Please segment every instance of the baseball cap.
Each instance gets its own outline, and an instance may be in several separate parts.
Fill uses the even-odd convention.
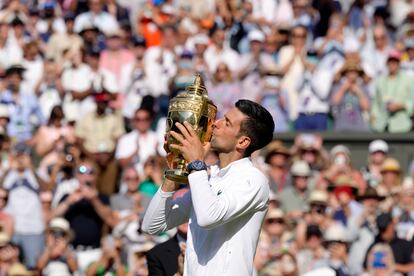
[[[300,176],[307,177],[311,175],[311,170],[307,162],[306,162],[302,160],[298,160],[293,163],[293,164],[290,171],[293,176]]]
[[[70,232],[70,227],[69,223],[66,219],[59,217],[52,219],[49,223],[49,228],[52,229],[58,229],[68,233]]]
[[[255,41],[264,42],[265,40],[265,35],[260,30],[254,29],[248,33],[248,39],[250,42]]]
[[[388,149],[388,145],[384,140],[378,139],[373,141],[369,144],[369,153],[372,153],[380,151],[386,153],[388,153],[389,147]]]
[[[388,62],[390,60],[395,60],[400,61],[401,57],[401,53],[397,49],[392,49],[388,54],[388,59],[387,57]]]
[[[203,34],[198,34],[193,37],[193,43],[196,44],[208,45],[209,43],[209,37],[207,35]]]

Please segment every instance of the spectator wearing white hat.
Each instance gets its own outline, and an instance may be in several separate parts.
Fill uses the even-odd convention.
[[[41,256],[39,257],[37,265],[38,269],[42,272],[42,275],[58,275],[67,276],[71,275],[77,271],[77,263],[76,258],[69,246],[69,242],[73,237],[73,233],[70,228],[69,222],[63,218],[58,217],[51,220],[49,223],[46,235],[46,247]]]
[[[298,218],[303,215],[303,211],[307,209],[308,205],[307,201],[310,193],[310,190],[308,186],[309,178],[311,175],[311,170],[308,164],[304,161],[298,160],[293,163],[290,172],[292,176],[292,182],[291,186],[287,187],[281,194],[281,206],[283,210],[288,214],[286,215],[296,218]]]
[[[324,233],[324,241],[326,248],[329,252],[329,258],[326,266],[331,268],[335,270],[337,274],[335,275],[349,275],[351,272],[349,268],[348,262],[349,258],[349,245],[351,241],[347,235],[346,228],[341,225],[336,223],[331,225]]]
[[[361,168],[362,175],[368,186],[375,187],[381,182],[382,177],[381,173],[381,169],[382,165],[388,154],[389,148],[388,143],[383,140],[378,139],[371,141],[368,147],[368,161],[367,165]]]

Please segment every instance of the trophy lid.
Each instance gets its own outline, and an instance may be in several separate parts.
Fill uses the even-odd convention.
[[[195,78],[193,84],[186,87],[186,91],[190,94],[197,94],[201,96],[207,96],[207,90],[204,84],[204,81],[200,73],[196,73]]]

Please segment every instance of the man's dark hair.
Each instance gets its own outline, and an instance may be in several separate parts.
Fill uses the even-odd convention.
[[[272,116],[264,107],[252,101],[244,99],[236,101],[235,107],[248,117],[241,123],[240,130],[239,134],[248,136],[252,140],[249,146],[245,152],[245,156],[249,156],[255,151],[264,147],[273,140],[273,134],[275,126]]]

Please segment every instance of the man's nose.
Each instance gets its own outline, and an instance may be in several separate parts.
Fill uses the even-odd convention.
[[[214,121],[216,122],[213,123],[213,129],[218,127],[221,120],[222,119],[218,119]]]

